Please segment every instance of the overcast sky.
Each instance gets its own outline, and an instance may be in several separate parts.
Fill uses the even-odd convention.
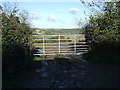
[[[39,28],[78,28],[77,23],[79,20],[83,22],[83,24],[87,22],[89,16],[85,14],[85,12],[87,13],[89,12],[88,8],[84,6],[81,2],[17,2],[17,4],[20,9],[24,9],[29,12],[29,15],[32,19],[31,24],[32,22],[32,27]]]

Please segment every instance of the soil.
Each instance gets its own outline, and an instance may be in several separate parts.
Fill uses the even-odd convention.
[[[71,57],[71,63],[69,64],[63,65],[59,63],[55,60],[48,60],[42,61],[42,67],[39,67],[34,70],[31,74],[29,79],[25,79],[19,87],[26,88],[119,88],[119,84],[120,79],[119,74],[119,65],[117,64],[103,64],[90,62],[86,60],[84,60],[78,57]]]

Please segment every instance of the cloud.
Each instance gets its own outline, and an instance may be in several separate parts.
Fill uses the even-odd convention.
[[[67,11],[72,14],[76,14],[81,10],[79,8],[71,8]]]
[[[42,19],[42,15],[41,15],[37,13],[33,13],[31,14],[32,16],[31,15],[32,19],[37,20]]]
[[[56,21],[56,16],[53,15],[49,15],[47,20],[50,21]]]

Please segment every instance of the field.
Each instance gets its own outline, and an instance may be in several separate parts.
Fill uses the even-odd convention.
[[[57,34],[61,35],[59,34],[82,34],[83,32],[83,30],[79,28],[75,28],[73,29],[34,29],[33,31],[35,35],[35,33],[40,34],[45,34],[48,35]]]

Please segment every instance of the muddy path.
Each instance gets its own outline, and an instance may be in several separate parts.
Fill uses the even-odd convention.
[[[26,88],[118,88],[120,83],[119,82],[120,78],[119,77],[119,65],[117,64],[104,64],[92,63],[77,57],[72,57],[70,63],[65,65],[61,65],[60,63],[55,60],[52,60],[42,61],[42,67],[39,67],[34,70],[31,74],[31,78],[24,80],[24,83],[19,87]]]

